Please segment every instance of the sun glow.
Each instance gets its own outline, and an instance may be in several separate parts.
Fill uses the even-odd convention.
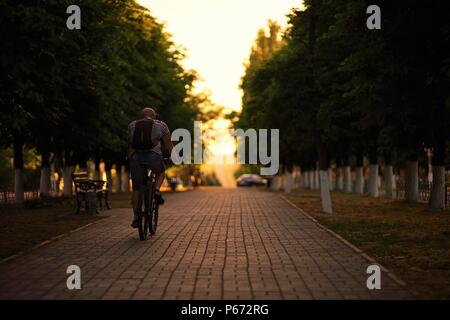
[[[302,6],[302,0],[138,0],[140,4],[148,8],[156,18],[165,24],[167,30],[172,36],[175,43],[185,48],[187,55],[184,64],[186,68],[197,70],[203,81],[197,84],[198,90],[207,89],[211,91],[213,101],[232,110],[240,110],[241,104],[241,92],[239,88],[240,80],[244,72],[244,61],[249,58],[250,51],[259,28],[266,26],[269,19],[276,20],[283,28],[287,23],[286,15],[294,8]]]
[[[196,84],[198,92],[208,90],[211,94],[211,101],[227,110],[240,111],[242,93],[239,87],[240,82],[245,70],[244,63],[248,59],[255,39],[260,28],[267,26],[268,20],[276,20],[283,29],[287,24],[287,16],[293,8],[302,7],[302,0],[137,0],[140,4],[150,9],[152,15],[165,25],[166,30],[171,34],[173,42],[186,50],[186,57],[183,62],[185,68],[196,70],[201,78]],[[231,163],[226,160],[235,156],[236,148],[236,140],[229,134],[230,121],[220,117],[207,123],[206,128],[216,129],[215,137],[207,142],[205,146],[215,160],[215,164],[202,165],[202,171],[214,171],[216,176],[224,187],[236,187],[234,174],[240,165]]]
[[[234,156],[236,150],[236,146],[235,139],[230,135],[229,128],[230,124],[229,121],[222,118],[211,120],[209,127],[214,130],[214,135],[213,139],[206,139],[207,143],[207,148],[216,158],[221,157],[227,157]]]

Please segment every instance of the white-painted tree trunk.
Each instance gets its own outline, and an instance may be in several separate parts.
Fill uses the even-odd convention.
[[[398,191],[397,187],[399,179],[399,175],[398,174],[394,174],[393,179],[393,191],[394,193],[393,197],[396,198],[397,198],[398,192],[396,191]]]
[[[300,168],[298,166],[294,166],[292,174],[293,178],[293,188],[299,188],[300,186],[301,179],[301,175]]]
[[[310,170],[312,171],[309,171],[309,189],[313,190],[315,189],[315,185],[314,170]]]
[[[338,167],[337,170],[337,190],[339,191],[343,191],[344,188],[344,184],[343,171],[341,167]]]
[[[64,181],[63,194],[65,196],[72,196],[73,192],[72,174],[74,168],[71,166],[67,166],[63,168],[63,177]]]
[[[430,207],[433,212],[445,211],[445,199],[446,195],[445,176],[445,166],[432,165],[432,170],[433,175],[432,182],[432,190],[430,202]]]
[[[315,170],[314,176],[315,180],[314,187],[315,185],[315,190],[318,190],[320,187],[320,176],[318,168],[317,170]]]
[[[112,191],[112,177],[111,170],[106,170],[106,177],[108,185],[109,192],[110,191]]]
[[[320,170],[319,177],[320,175],[320,182],[321,198],[322,202],[323,212],[331,214],[332,212],[332,205],[330,192],[329,177],[328,171],[324,170]]]
[[[357,167],[356,170],[355,190],[355,192],[359,194],[363,194],[364,192],[364,168],[362,167]]]
[[[129,181],[130,179],[129,174],[126,170],[125,166],[122,166],[121,171],[121,191],[125,193],[130,191],[130,186]]]
[[[290,171],[286,170],[284,176],[284,183],[283,190],[284,188],[284,193],[289,194],[287,193],[291,193],[293,186],[293,172],[288,172]]]
[[[24,184],[23,173],[23,169],[15,169],[14,188],[15,199],[15,203],[20,204],[24,203]]]
[[[121,192],[121,175],[120,166],[116,166],[116,171],[114,179],[114,192]]]
[[[349,193],[353,192],[352,191],[351,171],[351,167],[349,166],[345,166],[344,169],[344,192]]]
[[[378,168],[379,170],[378,164],[371,164],[369,167],[369,174],[368,189],[368,193],[370,197],[377,197],[379,196],[378,179]]]
[[[411,202],[411,203],[418,202],[419,198],[419,190],[418,167],[418,161],[407,161],[406,163],[405,178],[405,197],[406,201]]]
[[[50,167],[43,167],[41,168],[40,181],[40,196],[48,196],[50,191],[50,178],[51,172]]]
[[[277,183],[276,176],[274,176],[270,179],[272,179],[271,182],[271,187],[272,191],[277,191],[277,185],[276,185]]]
[[[303,171],[301,171],[300,174],[299,186],[300,188],[304,188],[305,186],[305,175]]]
[[[328,182],[330,191],[333,191],[334,190],[333,181],[333,171],[330,167],[328,170]]]
[[[309,171],[305,171],[303,174],[303,187],[305,188],[309,188]]]
[[[389,199],[391,199],[394,197],[393,186],[394,181],[393,172],[393,167],[390,165],[388,165],[384,167],[385,188],[385,197]]]
[[[89,178],[93,179],[97,179],[96,174],[95,167],[95,163],[94,163],[90,161],[89,161],[87,166],[87,170]]]
[[[280,176],[275,176],[273,179],[273,183],[272,187],[273,186],[272,190],[275,191],[280,191],[281,187],[281,183]]]

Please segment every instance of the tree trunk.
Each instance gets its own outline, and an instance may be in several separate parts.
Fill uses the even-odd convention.
[[[303,166],[301,170],[300,181],[300,186],[301,188],[305,188],[305,172]]]
[[[393,186],[393,179],[394,181],[393,174],[393,169],[392,165],[387,165],[384,167],[385,187],[385,196],[386,198],[391,199],[394,197]]]
[[[397,173],[394,173],[393,178],[393,198],[397,198],[397,184],[399,177]]]
[[[303,174],[303,187],[305,188],[309,188],[309,172],[311,171],[305,171]]]
[[[293,172],[288,169],[286,169],[284,175],[284,187],[283,185],[284,193],[287,193],[285,194],[291,193],[293,185]]]
[[[15,170],[14,183],[14,187],[15,203],[20,204],[24,203],[24,190],[23,167],[23,140],[19,137],[15,137],[13,145],[14,149],[14,166]]]
[[[95,169],[94,179],[99,180],[103,180],[102,173],[100,169],[100,160],[97,156],[94,161],[94,165]]]
[[[338,167],[336,171],[337,171],[337,190],[339,191],[343,191],[344,187],[344,183],[343,172],[342,167]]]
[[[334,189],[333,184],[333,172],[332,168],[329,168],[328,170],[329,188],[331,192]]]
[[[50,177],[51,173],[49,159],[50,153],[46,150],[42,152],[42,160],[40,180],[40,196],[43,197],[48,196],[50,191]]]
[[[378,164],[370,164],[369,169],[369,174],[368,189],[368,193],[370,197],[377,197],[379,196],[378,179],[378,168],[379,170]]]
[[[445,209],[446,188],[445,183],[445,166],[441,165],[433,165],[432,167],[433,177],[432,190],[430,202],[430,207],[431,211],[436,212],[444,211]]]
[[[64,196],[72,196],[73,194],[73,189],[72,174],[74,171],[74,160],[73,156],[70,151],[65,151],[65,157],[63,171],[63,178],[64,182],[63,193]]]
[[[40,195],[41,197],[45,197],[49,195],[50,191],[50,178],[51,176],[50,167],[43,167],[41,168],[40,181]]]
[[[109,161],[105,165],[106,176],[108,187],[108,189],[111,193],[112,189],[112,183],[113,185],[112,177],[111,168],[112,170],[112,166]]]
[[[121,170],[120,172],[121,166],[117,164],[115,166],[114,189],[114,192],[119,193],[121,192]]]
[[[273,181],[272,190],[275,191],[280,191],[280,178],[277,174],[274,178],[273,176]]]
[[[314,173],[315,183],[314,181],[315,188],[317,191],[320,187],[320,178],[319,169],[316,169]]]
[[[430,207],[431,211],[435,212],[444,211],[445,209],[446,192],[445,177],[445,173],[446,143],[444,138],[445,136],[443,132],[439,136],[439,140],[435,142],[434,149],[432,157],[432,171],[433,175],[432,180],[432,188],[430,202]]]
[[[73,172],[73,166],[67,165],[63,168],[63,178],[64,182],[63,193],[64,196],[72,196],[73,193],[72,178],[71,176]]]
[[[294,166],[293,168],[292,177],[293,181],[292,184],[293,188],[298,188],[300,185],[300,168],[298,166]]]
[[[315,188],[315,177],[314,179],[315,174],[315,170],[313,169],[309,171],[309,188],[312,190],[316,189]]]
[[[332,213],[332,205],[330,192],[330,188],[328,171],[326,170],[320,170],[320,180],[321,192],[321,196],[323,211],[330,214]]]
[[[364,192],[364,168],[361,166],[356,168],[356,175],[355,188],[355,192],[359,194],[363,194]]]
[[[344,192],[349,193],[353,192],[352,191],[351,174],[351,167],[349,166],[345,166],[344,169]]]
[[[318,165],[320,181],[319,186],[320,184],[320,191],[321,195],[322,205],[323,212],[330,214],[332,213],[332,205],[330,192],[329,177],[328,171],[329,167],[329,162],[328,162],[326,149],[319,136],[316,141],[318,141],[317,146],[319,161]]]
[[[405,179],[405,198],[407,202],[413,203],[418,202],[419,198],[419,190],[418,167],[418,160],[409,160],[406,162]]]
[[[108,190],[112,192],[112,179],[111,170],[106,170],[106,182],[108,182]]]
[[[121,169],[121,191],[125,193],[130,192],[130,186],[129,179],[130,181],[129,173],[127,170],[126,166],[122,166]]]

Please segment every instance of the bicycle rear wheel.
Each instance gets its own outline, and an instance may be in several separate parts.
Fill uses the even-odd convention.
[[[151,235],[154,235],[156,232],[158,221],[158,205],[156,204],[155,197],[155,186],[153,183],[152,188],[152,189],[150,193],[150,199],[149,204],[150,202],[149,219],[149,231]]]
[[[151,218],[148,214],[152,212],[151,199],[151,195],[148,189],[144,187],[143,192],[143,199],[144,211],[142,212],[141,213],[139,221],[139,234],[140,240],[146,240],[151,229],[150,226],[151,222]]]
[[[150,219],[149,230],[151,235],[153,235],[156,233],[158,221],[158,207],[154,202],[153,206],[153,210],[151,214],[150,215]]]
[[[139,225],[138,229],[139,235],[140,240],[146,240],[149,232],[149,222],[150,220],[148,215],[144,213],[145,214],[141,214],[139,220]]]

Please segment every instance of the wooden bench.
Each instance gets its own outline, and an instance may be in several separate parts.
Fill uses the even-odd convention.
[[[95,192],[98,200],[100,204],[101,209],[103,209],[103,202],[104,200],[107,210],[111,209],[108,200],[109,191],[107,182],[103,180],[98,180],[90,179],[87,172],[74,172],[72,175],[72,179],[75,186],[76,199],[77,203],[77,209],[76,213],[79,214],[82,203],[84,202],[86,211],[88,213],[88,209],[87,192]],[[106,189],[103,188],[106,186]]]

